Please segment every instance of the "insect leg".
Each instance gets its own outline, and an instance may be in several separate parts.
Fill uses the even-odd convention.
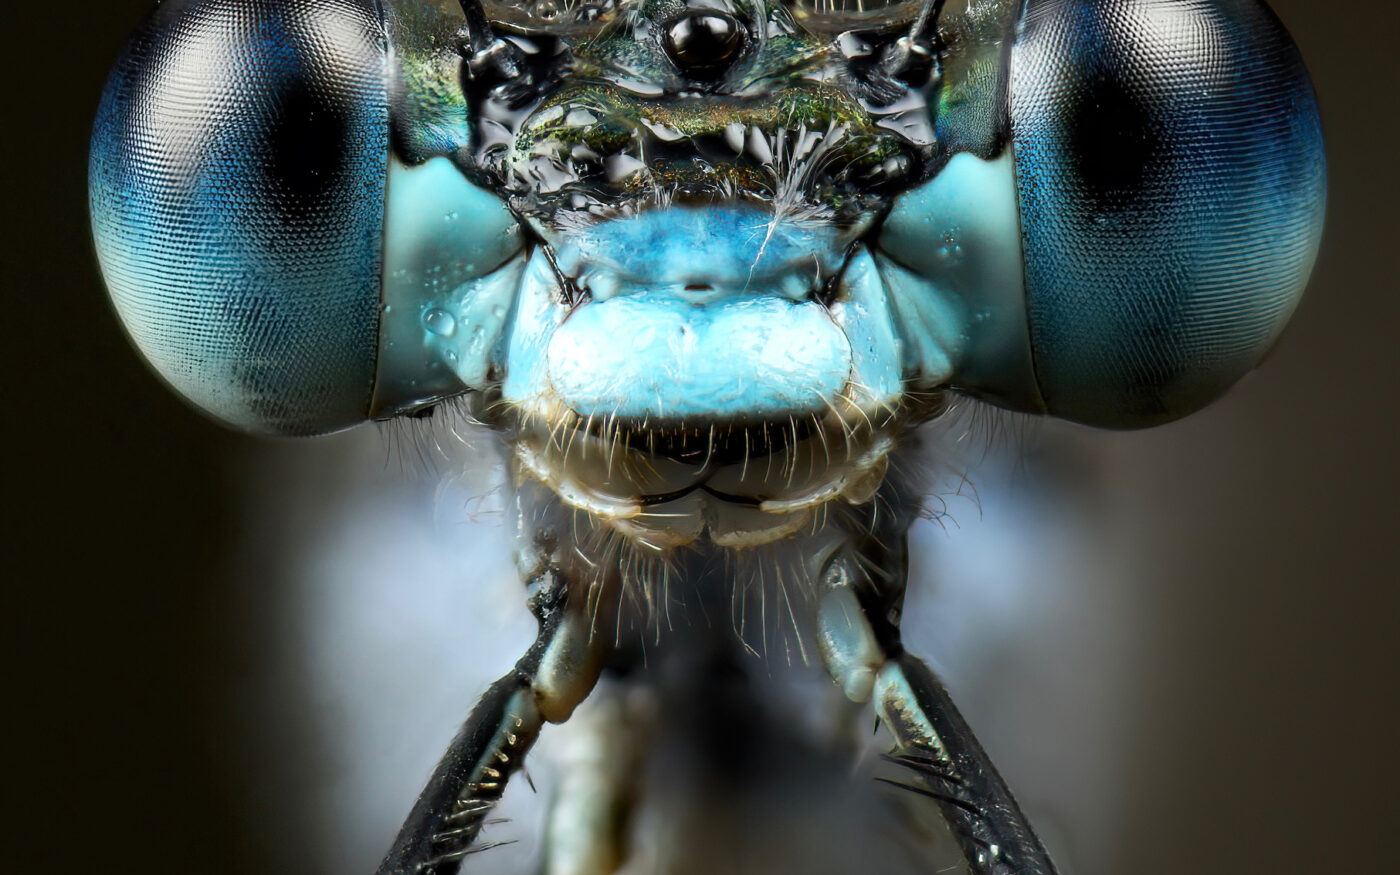
[[[557,765],[557,788],[549,812],[542,871],[551,875],[612,875],[623,862],[625,830],[637,792],[636,784],[645,748],[647,720],[628,699],[622,684],[604,681],[571,721],[566,739],[550,753]]]
[[[526,655],[479,700],[427,783],[380,868],[377,875],[449,875],[458,871],[462,859],[480,847],[473,847],[487,816],[500,799],[510,776],[518,770],[545,722],[563,723],[592,689],[600,673],[606,646],[604,636],[592,636],[592,625],[581,603],[567,599],[567,583],[555,574],[545,574],[529,604],[541,623],[539,634]]]
[[[850,564],[838,557],[823,574],[823,592],[818,615],[821,648],[828,670],[850,699],[859,703],[872,703],[878,716],[891,730],[897,746],[889,759],[912,770],[918,779],[916,783],[889,782],[935,800],[954,832],[974,873],[989,875],[1054,875],[1056,870],[1007,787],[940,682],[925,664],[901,648],[897,629],[875,605],[862,604]]]

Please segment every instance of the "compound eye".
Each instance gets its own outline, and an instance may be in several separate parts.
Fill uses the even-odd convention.
[[[1318,247],[1325,196],[1325,167],[1316,101],[1299,53],[1279,22],[1263,4],[1247,0],[1183,3],[1170,0],[1030,0],[1012,53],[1009,103],[1025,251],[1026,297],[1039,386],[1052,414],[1097,425],[1132,427],[1174,419],[1208,403],[1255,365],[1278,336],[1301,294]]]
[[[93,133],[89,199],[96,245],[112,299],[131,337],[157,371],[187,398],[216,417],[249,431],[312,434],[347,427],[367,417],[377,352],[381,244],[389,137],[383,23],[373,0],[245,3],[238,0],[172,0],[161,5],[132,39],[111,74]]]
[[[683,74],[692,79],[709,80],[717,78],[737,60],[745,46],[747,33],[743,23],[730,14],[714,10],[688,12],[674,20],[668,27],[664,37],[664,44],[668,55]]]

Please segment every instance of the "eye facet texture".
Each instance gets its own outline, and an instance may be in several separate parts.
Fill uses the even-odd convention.
[[[100,107],[92,142],[90,201],[96,245],[113,301],[131,336],[155,368],[181,393],[215,416],[247,430],[291,434],[329,431],[363,421],[369,408],[377,350],[385,184],[389,138],[383,26],[373,0],[171,0],[152,13],[115,65]]]
[[[409,410],[490,381],[509,290],[503,267],[524,245],[513,216],[462,167],[477,146],[456,45],[463,19],[454,0],[169,0],[148,19],[116,63],[92,138],[90,199],[97,250],[115,304],[137,346],[172,385],[206,411],[246,430],[289,434],[322,432]],[[1108,427],[1140,427],[1180,417],[1208,403],[1260,361],[1297,303],[1320,241],[1326,174],[1315,98],[1295,46],[1273,15],[1258,0],[1029,0],[1018,22],[1019,0],[940,6],[941,82],[928,110],[935,135],[919,141],[943,170],[923,188],[942,192],[970,167],[995,168],[1004,199],[952,203],[908,193],[890,216],[879,243],[947,306],[922,308],[943,318],[953,343],[933,369],[923,355],[911,370],[1001,404]],[[473,331],[442,334],[443,294],[464,303],[450,315]],[[419,183],[440,174],[451,181],[425,193]],[[844,7],[797,4],[813,16]],[[992,280],[1003,261],[1018,278]],[[396,166],[400,195],[385,195]],[[916,204],[940,215],[907,215]]]
[[[1012,56],[1010,108],[1025,254],[1028,310],[1038,383],[1051,414],[1096,425],[1131,428],[1178,418],[1210,402],[1258,362],[1282,329],[1303,289],[1320,241],[1326,176],[1315,96],[1296,48],[1270,10],[1251,0],[1030,0]]]

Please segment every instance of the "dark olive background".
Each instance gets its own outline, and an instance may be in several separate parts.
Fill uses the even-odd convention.
[[[1398,686],[1400,675],[1400,486],[1397,393],[1400,389],[1400,285],[1396,279],[1397,16],[1390,2],[1282,0],[1274,5],[1300,42],[1321,94],[1331,170],[1328,228],[1311,290],[1273,357],[1224,402],[1184,422],[1149,432],[1090,440],[1112,455],[1110,484],[1144,513],[1141,583],[1151,622],[1138,631],[1153,658],[1127,706],[1134,731],[1114,873],[1395,872]],[[236,500],[267,458],[306,456],[311,445],[261,442],[229,433],[193,414],[151,377],[125,342],[103,296],[85,221],[87,135],[108,63],[148,5],[144,0],[23,4],[9,10],[4,142],[7,179],[0,281],[11,303],[1,327],[5,360],[6,799],[0,869],[15,872],[271,873],[314,869],[261,824],[274,790],[252,779],[241,734],[261,730],[231,717],[259,666],[272,583],[222,570],[249,548]]]

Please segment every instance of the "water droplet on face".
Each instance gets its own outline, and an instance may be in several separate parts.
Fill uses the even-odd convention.
[[[425,326],[430,332],[443,337],[450,337],[455,333],[457,325],[455,316],[445,310],[438,308],[429,309],[424,315],[423,320]]]
[[[961,261],[963,250],[960,244],[957,229],[950,229],[943,234],[942,244],[937,251],[938,257],[955,263]]]

